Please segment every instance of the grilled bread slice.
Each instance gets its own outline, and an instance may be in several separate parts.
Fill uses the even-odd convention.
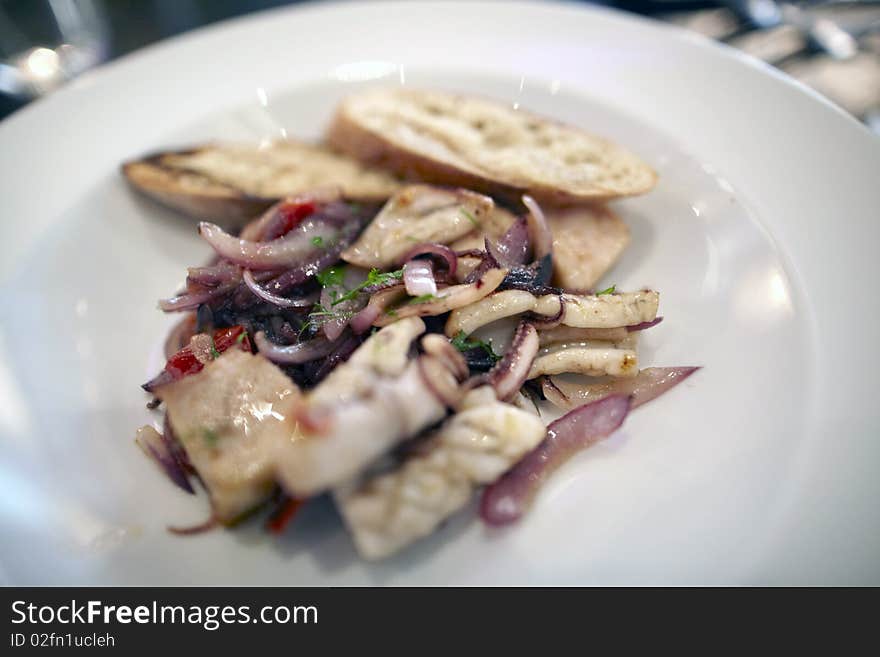
[[[459,186],[490,194],[512,197],[527,191],[539,200],[559,203],[602,200],[645,193],[656,183],[656,173],[638,157],[613,143],[569,126],[489,100],[440,92],[395,88],[377,88],[358,93],[342,101],[328,130],[327,139],[332,146],[369,164],[383,166],[408,177],[436,183]]]
[[[123,174],[134,188],[167,205],[195,217],[229,225],[238,225],[251,218],[282,197],[310,191],[319,188],[340,188],[345,198],[360,201],[381,201],[392,195],[399,185],[396,179],[385,172],[367,169],[357,162],[324,146],[291,141],[274,142],[265,148],[245,145],[208,145],[184,151],[169,151],[126,163],[122,167]]]
[[[562,208],[545,208],[545,216],[553,238],[554,275],[553,282],[558,286],[568,290],[584,291],[591,290],[601,278],[617,261],[630,242],[630,230],[619,216],[607,207],[599,205],[581,205]]]

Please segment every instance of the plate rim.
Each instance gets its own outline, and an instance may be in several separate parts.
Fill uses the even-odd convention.
[[[874,137],[870,131],[832,102],[786,75],[747,55],[684,29],[606,8],[559,3],[541,4],[530,2],[507,3],[503,6],[495,2],[463,3],[432,2],[409,5],[393,2],[382,2],[358,4],[345,2],[311,4],[276,8],[218,22],[159,42],[120,58],[87,74],[59,91],[24,108],[0,123],[0,142],[14,133],[37,128],[42,116],[64,107],[78,98],[113,82],[112,77],[138,64],[181,48],[196,47],[204,40],[239,29],[245,32],[257,25],[275,20],[293,20],[301,14],[317,14],[366,10],[377,11],[393,6],[397,10],[407,10],[414,6],[418,12],[441,7],[446,10],[455,5],[475,10],[480,7],[509,11],[521,6],[553,12],[562,11],[573,14],[590,14],[623,24],[629,23],[676,40],[695,45],[708,52],[713,52],[728,61],[774,81],[807,102],[824,107],[842,129],[853,135]],[[795,254],[787,248],[779,248],[778,252],[784,260],[787,272],[794,280],[796,288],[807,294],[808,284],[801,271]],[[880,139],[861,151],[880,162]],[[778,247],[781,239],[776,227],[763,224],[765,213],[758,212],[762,225],[770,230],[770,236]],[[812,333],[827,334],[813,319]],[[868,271],[878,272],[878,266],[876,262],[868,265]],[[813,311],[813,304],[803,304],[804,310]],[[861,419],[870,422],[874,419],[865,414]],[[877,353],[868,357],[878,361]],[[6,164],[0,155],[0,167]],[[867,334],[867,329],[861,326],[860,331]],[[752,201],[747,193],[743,200]],[[59,220],[54,214],[49,220]]]

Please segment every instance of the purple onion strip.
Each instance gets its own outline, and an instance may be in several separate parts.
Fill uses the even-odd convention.
[[[138,445],[148,456],[154,460],[176,486],[191,494],[195,493],[182,466],[171,450],[167,439],[152,427],[146,426],[138,430],[135,440]]]
[[[491,526],[500,526],[514,522],[523,516],[537,491],[552,472],[573,455],[610,435],[622,424],[630,409],[631,399],[624,395],[612,395],[601,400],[576,408],[549,425],[545,439],[500,479],[484,490],[480,506],[480,515],[484,522]]]
[[[421,297],[427,295],[436,296],[437,292],[437,286],[434,276],[433,264],[431,260],[425,259],[411,259],[403,265],[403,279],[407,294],[413,297]]]
[[[300,364],[328,356],[336,348],[336,344],[321,337],[317,337],[307,341],[285,346],[278,345],[268,340],[264,332],[260,331],[254,335],[255,343],[259,352],[272,362],[286,364]]]
[[[444,261],[446,265],[447,274],[450,278],[454,276],[457,270],[457,255],[452,249],[445,245],[436,243],[424,243],[416,246],[409,250],[399,261],[405,263],[419,256],[427,255],[436,256]]]
[[[645,330],[653,327],[662,322],[663,318],[662,316],[657,317],[653,320],[633,325],[626,326],[627,332],[635,332]]]
[[[555,405],[565,410],[571,409],[584,404],[593,402],[614,394],[623,394],[631,397],[633,409],[654,399],[686,379],[700,368],[693,366],[681,366],[677,367],[655,367],[643,369],[634,377],[615,378],[607,382],[582,385],[551,378],[545,380],[543,385],[545,397]]]
[[[528,255],[529,241],[528,225],[525,219],[518,216],[515,221],[493,246],[487,238],[486,243],[487,249],[499,266],[510,269],[525,264]]]
[[[539,260],[552,253],[552,234],[544,214],[537,202],[530,195],[523,195],[522,202],[529,211],[527,218],[529,236],[533,249],[533,260]]]
[[[307,307],[313,305],[318,299],[318,294],[316,293],[302,298],[292,299],[276,295],[268,291],[259,285],[254,279],[253,275],[249,270],[245,270],[243,274],[243,280],[246,286],[259,298],[273,305],[284,308],[294,308]]]

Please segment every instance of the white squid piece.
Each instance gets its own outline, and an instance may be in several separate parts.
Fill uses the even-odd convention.
[[[422,319],[413,317],[401,320],[383,329],[364,342],[346,363],[339,366],[311,392],[304,397],[297,410],[299,430],[276,451],[276,466],[279,483],[289,492],[298,497],[307,497],[324,491],[352,478],[399,442],[416,434],[445,417],[446,407],[426,382],[419,364],[420,359],[431,359],[433,376],[443,375],[447,379],[442,387],[453,390],[457,385],[454,366],[445,367],[442,360],[430,355],[409,359],[411,342],[426,330]]]
[[[500,292],[496,292],[482,299],[464,307],[453,310],[448,318],[444,329],[447,336],[454,337],[461,333],[469,335],[479,328],[504,318],[509,317],[533,310],[537,302],[536,297],[527,291],[517,290],[506,290]]]
[[[402,257],[415,245],[432,242],[446,244],[454,241],[473,231],[494,208],[494,202],[489,197],[462,189],[449,189],[420,184],[404,187],[390,199],[359,237],[357,241],[342,253],[342,260],[363,267],[385,269],[398,265]]]
[[[590,295],[562,294],[565,308],[560,321],[562,326],[551,329],[542,329],[542,333],[549,331],[561,332],[567,327],[576,338],[616,340],[625,337],[625,327],[654,320],[659,306],[659,296],[657,292],[645,290],[633,293],[624,293],[604,295]],[[560,295],[548,295],[536,296],[521,290],[504,290],[487,296],[472,304],[453,310],[445,326],[445,335],[453,337],[463,331],[467,336],[482,327],[503,318],[531,311],[540,316],[554,317],[559,314]]]
[[[437,526],[466,504],[477,487],[494,482],[545,437],[545,426],[535,415],[498,401],[490,387],[481,387],[470,392],[463,401],[461,410],[451,418],[395,470],[341,486],[334,491],[334,498],[362,556],[368,559],[383,559],[434,531]]]
[[[579,295],[566,293],[562,295],[565,305],[561,323],[569,327],[586,328],[612,328],[629,326],[651,321],[656,318],[659,305],[659,293],[651,290],[642,290],[637,292],[596,295]],[[547,295],[539,298],[535,311],[541,314],[552,316],[559,312],[559,297],[555,295]]]
[[[637,333],[631,333],[621,341],[613,342],[596,340],[571,343],[554,344],[541,348],[533,362],[527,378],[533,379],[543,375],[554,375],[564,373],[574,373],[592,376],[632,377],[638,374]]]
[[[300,395],[297,387],[279,368],[260,355],[252,355],[239,350],[229,350],[215,360],[206,364],[202,371],[158,388],[155,393],[166,405],[168,418],[177,438],[184,448],[190,461],[210,494],[215,518],[224,523],[232,522],[267,499],[274,488],[274,448],[290,439],[290,426],[288,420]]]

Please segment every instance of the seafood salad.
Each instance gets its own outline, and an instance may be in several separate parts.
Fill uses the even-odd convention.
[[[456,128],[461,121],[509,127],[509,117],[488,100],[443,104],[453,96],[426,97],[397,100],[380,121],[357,104],[342,106],[327,137],[327,156],[347,161],[345,169],[323,160],[320,179],[259,195],[247,189],[248,175],[260,165],[239,156],[237,168],[221,163],[224,177],[216,170],[187,165],[188,174],[246,192],[221,195],[193,211],[208,186],[162,193],[129,175],[134,188],[199,217],[198,233],[214,250],[211,262],[189,268],[184,289],[159,303],[161,310],[181,317],[165,341],[166,365],[143,387],[159,420],[138,430],[136,441],[178,487],[191,494],[203,488],[211,504],[206,524],[170,530],[186,534],[234,524],[260,513],[271,532],[296,531],[296,510],[318,495],[331,495],[361,556],[382,560],[425,537],[478,496],[481,521],[492,526],[512,525],[523,517],[543,482],[571,455],[612,434],[633,410],[687,379],[697,367],[641,367],[638,344],[661,320],[659,291],[597,286],[629,244],[629,229],[605,202],[648,190],[632,156],[584,133],[525,114],[554,145],[555,130],[567,130],[598,152],[585,175],[567,153],[514,139],[498,166],[476,154],[482,147]],[[263,204],[256,218],[230,220],[243,206],[226,213],[235,196]],[[443,140],[450,135],[466,143],[440,152],[410,134],[414,131]],[[158,170],[152,181],[166,185],[172,165],[143,160]],[[379,182],[356,189],[351,178],[366,175]],[[529,162],[513,156],[526,148],[538,152]],[[278,179],[277,166],[267,161],[265,177]],[[298,166],[309,167],[309,152],[298,154]],[[366,138],[385,137],[381,151]],[[421,101],[437,104],[420,114]]]

